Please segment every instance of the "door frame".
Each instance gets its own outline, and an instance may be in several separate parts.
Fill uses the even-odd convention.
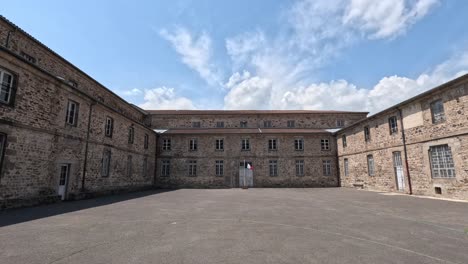
[[[401,151],[393,151],[392,154],[392,158],[394,171],[396,186],[397,187],[396,190],[400,192],[404,192],[406,187],[404,170],[404,166],[403,164]],[[400,168],[401,166],[401,182],[402,184],[400,186],[400,180],[398,174],[398,168]],[[399,164],[397,164],[396,159],[396,155],[398,152],[399,160]]]
[[[60,197],[61,195],[61,200],[66,200],[68,195],[68,187],[70,179],[71,171],[71,164],[69,163],[59,163],[58,166],[58,177],[57,192]],[[61,180],[62,168],[66,166],[67,168],[67,173],[65,177],[65,184],[63,185],[60,184]],[[60,186],[64,186],[64,190],[63,194],[64,195],[60,194]]]

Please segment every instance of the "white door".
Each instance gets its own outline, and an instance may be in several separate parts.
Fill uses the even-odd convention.
[[[61,164],[60,167],[59,183],[58,188],[58,195],[60,195],[62,200],[65,200],[66,196],[68,182],[70,166],[69,164]]]
[[[394,168],[396,179],[397,187],[398,191],[404,191],[405,186],[405,182],[403,168],[401,156],[401,152],[393,152],[393,158]]]
[[[245,162],[240,162],[239,173],[239,186],[241,187],[245,186],[249,187],[253,187],[253,170],[252,163],[250,162]],[[246,164],[250,164],[252,169],[248,169]]]

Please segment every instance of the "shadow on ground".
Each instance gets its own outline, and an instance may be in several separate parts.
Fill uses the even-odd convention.
[[[168,189],[156,190],[137,192],[100,197],[90,199],[73,201],[67,201],[58,203],[26,208],[8,209],[0,212],[0,227],[11,225],[43,218],[62,214],[81,210],[96,207],[103,206],[124,201],[172,191]]]

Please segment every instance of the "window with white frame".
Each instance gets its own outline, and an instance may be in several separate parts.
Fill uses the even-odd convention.
[[[272,177],[278,176],[278,161],[276,160],[269,160],[269,175]]]
[[[270,120],[266,120],[265,122],[264,120],[264,126],[263,124],[264,128],[271,128],[272,126],[272,122]]]
[[[296,167],[296,176],[304,176],[304,160],[297,160],[295,161]]]
[[[304,150],[304,140],[301,138],[297,138],[299,139],[295,139],[294,142],[295,150],[300,151]]]
[[[323,175],[326,176],[330,176],[331,174],[331,160],[324,160],[322,161],[323,171]]]
[[[433,178],[455,178],[455,168],[451,150],[448,145],[440,145],[438,146],[431,146],[429,151],[430,155],[432,175]]]
[[[189,172],[189,176],[196,176],[197,174],[197,161],[195,160],[190,160],[189,163],[189,169],[188,167]]]
[[[150,135],[146,134],[144,136],[144,149],[148,149],[149,141],[149,136]]]
[[[172,150],[171,149],[171,140],[170,138],[166,138],[164,139],[163,140],[162,145],[162,149],[166,151]]]
[[[344,175],[347,176],[349,175],[349,162],[347,158],[345,158],[344,161]]]
[[[293,120],[288,120],[287,123],[287,127],[290,128],[294,128],[295,126],[295,121]]]
[[[13,96],[14,92],[14,75],[11,73],[4,70],[0,68],[0,102],[6,104],[10,104],[12,101]]]
[[[170,176],[170,160],[162,160],[161,176],[166,177]]]
[[[127,160],[127,176],[130,177],[132,176],[133,172],[133,168],[132,155],[128,155]]]
[[[373,155],[368,155],[367,157],[368,173],[369,176],[373,176],[375,175],[375,171]]]
[[[366,142],[370,141],[370,130],[369,126],[365,126],[364,129],[364,137]]]
[[[432,122],[435,124],[445,121],[445,115],[443,101],[441,100],[436,100],[430,104],[432,118]]]
[[[132,126],[129,127],[128,136],[128,143],[133,144],[134,142],[134,127]]]
[[[321,150],[330,150],[330,148],[329,139],[321,139]]]
[[[216,176],[223,176],[224,174],[224,161],[222,160],[216,160],[215,162],[216,172]]]
[[[339,119],[337,120],[336,121],[336,126],[339,127],[344,127],[345,125],[345,120]]]
[[[197,149],[198,144],[197,143],[197,139],[193,138],[194,139],[190,139],[189,146],[190,151],[196,151]]]
[[[275,139],[269,139],[268,142],[268,148],[270,151],[274,151],[277,150],[277,140]]]
[[[216,139],[215,144],[215,149],[219,151],[224,150],[224,140],[222,139]]]
[[[247,151],[250,150],[250,143],[249,139],[242,139],[241,148],[241,150]]]
[[[105,130],[105,136],[110,137],[112,137],[113,133],[114,122],[113,118],[109,117],[106,117]]]
[[[71,100],[69,100],[67,106],[66,119],[66,123],[69,125],[76,126],[78,117],[79,105],[78,103]]]
[[[102,163],[102,168],[101,173],[102,177],[108,177],[109,175],[111,159],[111,151],[109,150],[104,150],[103,154]]]
[[[389,123],[390,134],[393,134],[398,132],[398,130],[397,117],[395,116],[391,116],[393,117],[390,117],[388,121]]]

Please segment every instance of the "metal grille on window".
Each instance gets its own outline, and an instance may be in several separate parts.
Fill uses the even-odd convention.
[[[432,178],[455,178],[455,169],[452,155],[450,147],[447,145],[441,145],[437,146],[430,147],[431,164],[432,172]]]
[[[433,123],[437,123],[445,121],[445,114],[444,110],[443,101],[442,100],[438,100],[430,104]]]

